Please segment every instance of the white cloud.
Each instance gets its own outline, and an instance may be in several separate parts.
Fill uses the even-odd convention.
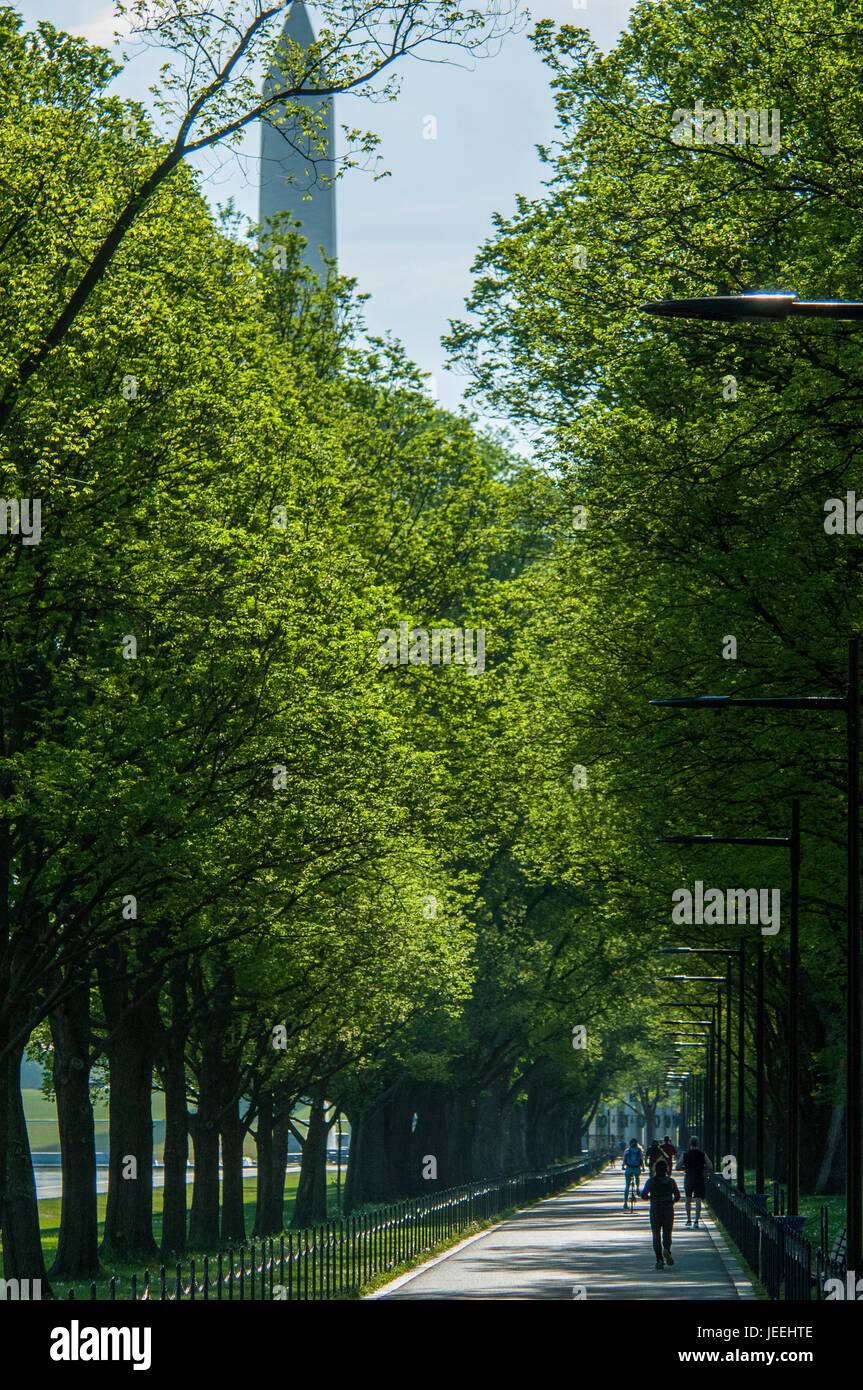
[[[67,21],[64,27],[77,36],[85,38],[89,43],[111,49],[116,42],[115,31],[122,37],[128,34],[130,26],[128,18],[119,18],[115,13],[113,6],[106,6],[90,18],[83,20]]]

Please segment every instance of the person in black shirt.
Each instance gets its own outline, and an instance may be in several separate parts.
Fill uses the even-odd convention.
[[[684,1190],[686,1202],[686,1227],[698,1229],[702,1202],[706,1192],[705,1175],[711,1167],[708,1157],[700,1148],[697,1136],[692,1136],[688,1150],[683,1154],[676,1168],[684,1170]],[[691,1206],[693,1198],[695,1199],[695,1217],[694,1226],[691,1218]]]
[[[665,1158],[658,1140],[654,1138],[645,1155],[645,1160],[649,1171],[653,1173],[655,1164],[659,1160]]]
[[[671,1253],[672,1236],[674,1217],[674,1204],[681,1196],[679,1189],[673,1178],[668,1175],[668,1165],[664,1159],[656,1162],[653,1174],[645,1184],[640,1196],[650,1200],[650,1220],[654,1251],[656,1258],[656,1269],[664,1269],[664,1262],[670,1266],[674,1263]]]

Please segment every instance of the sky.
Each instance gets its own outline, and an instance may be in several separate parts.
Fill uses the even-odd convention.
[[[543,17],[588,28],[599,47],[608,52],[627,23],[629,3],[623,0],[559,0],[525,0],[530,21],[520,33],[508,36],[494,56],[471,62],[471,67],[407,59],[400,66],[401,90],[397,102],[373,104],[351,95],[336,99],[336,122],[373,130],[382,138],[378,151],[391,177],[375,180],[369,171],[350,170],[336,183],[339,271],[357,279],[359,290],[372,295],[365,307],[366,326],[376,335],[389,331],[403,342],[410,357],[432,378],[430,385],[442,405],[455,410],[465,387],[465,378],[443,369],[446,355],[440,343],[450,319],[464,317],[464,302],[471,289],[471,266],[479,246],[492,234],[492,214],[513,214],[516,196],[539,197],[545,173],[535,147],[553,141],[554,109],[546,70],[527,38],[534,21]],[[209,156],[202,164],[203,190],[213,206],[233,199],[238,210],[257,221],[259,131],[251,132],[240,155]],[[18,0],[27,29],[41,19],[110,49],[115,22],[113,6],[96,0]],[[156,64],[151,54],[133,58],[113,85],[117,94],[149,104],[148,88],[155,78]],[[436,139],[423,137],[432,127],[427,117],[435,117]]]

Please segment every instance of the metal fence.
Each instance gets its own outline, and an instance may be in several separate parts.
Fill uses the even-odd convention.
[[[768,1213],[749,1197],[734,1190],[727,1180],[707,1174],[707,1199],[715,1214],[773,1301],[809,1301],[823,1297],[824,1279],[833,1277],[845,1278],[845,1259],[836,1251],[826,1254],[827,1238],[826,1211],[821,1211],[821,1242],[815,1255],[815,1270],[813,1274],[813,1249],[808,1239],[787,1224],[788,1218]],[[774,1206],[780,1213],[783,1209],[782,1198],[774,1191]]]
[[[760,1257],[760,1224],[758,1218],[764,1213],[752,1199],[733,1192],[727,1182],[708,1173],[706,1177],[707,1185],[707,1199],[725,1228],[753,1271],[758,1273]]]
[[[154,1277],[149,1270],[131,1277],[127,1298],[133,1301],[235,1300],[312,1301],[329,1300],[362,1287],[377,1276],[431,1250],[476,1223],[481,1223],[509,1209],[525,1205],[558,1192],[605,1166],[611,1153],[593,1153],[576,1163],[540,1174],[527,1174],[449,1189],[259,1242],[197,1261],[177,1264],[170,1274],[164,1265]],[[108,1283],[107,1297],[111,1300],[123,1297],[113,1276]],[[99,1298],[98,1284],[91,1283],[89,1299]],[[75,1290],[69,1289],[67,1299],[75,1299]]]

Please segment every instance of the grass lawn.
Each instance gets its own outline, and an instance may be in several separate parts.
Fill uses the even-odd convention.
[[[844,1194],[826,1195],[809,1195],[801,1193],[799,1203],[799,1214],[807,1218],[803,1233],[812,1244],[817,1247],[820,1236],[820,1210],[823,1205],[828,1207],[829,1239],[831,1248],[837,1232],[845,1225],[846,1200]],[[745,1169],[746,1193],[753,1193],[755,1189],[755,1170]],[[767,1191],[769,1195],[768,1210],[772,1211],[773,1199],[773,1183],[772,1179],[767,1182]]]
[[[427,1259],[433,1253],[457,1243],[469,1235],[501,1222],[513,1213],[513,1209],[471,1224],[449,1238],[440,1240],[405,1263],[392,1265],[362,1287],[334,1295],[339,1298],[357,1299],[366,1291],[385,1283]],[[129,1299],[132,1274],[137,1275],[139,1297],[143,1289],[144,1264],[140,1261],[130,1264],[104,1256],[102,1260],[103,1275],[95,1281],[97,1299],[108,1300],[110,1276],[116,1278],[116,1299]],[[43,1248],[48,1268],[55,1255],[59,1232],[60,1198],[49,1198],[39,1202]],[[71,1288],[78,1300],[90,1300],[91,1281],[57,1281],[52,1288],[55,1298],[66,1300]],[[203,1255],[212,1258],[220,1252],[217,1247],[212,1250],[189,1250],[182,1256],[181,1273],[184,1285],[188,1282],[191,1258],[196,1261],[196,1283],[201,1284]],[[256,1178],[251,1177],[244,1180],[244,1201],[247,1231],[251,1231],[254,1223]],[[288,1226],[293,1211],[299,1172],[286,1174],[284,1213],[284,1229]],[[336,1174],[327,1171],[328,1219],[338,1221]],[[160,1240],[163,1188],[153,1190],[154,1236],[156,1243]],[[154,1293],[158,1299],[160,1261],[157,1255],[148,1265]],[[100,1235],[103,1227],[107,1194],[99,1194],[97,1201]],[[168,1292],[172,1287],[172,1275],[176,1276],[176,1263],[166,1265]],[[589,1172],[572,1185],[576,1186],[594,1175]],[[215,1297],[211,1286],[210,1298]],[[260,1257],[256,1251],[256,1264]],[[211,1280],[215,1272],[211,1267]]]
[[[141,1276],[143,1268],[141,1261],[130,1264],[106,1256],[101,1260],[105,1278],[97,1281],[98,1297],[108,1298],[108,1281],[113,1274],[117,1280],[117,1298],[128,1298],[131,1274]],[[58,1240],[61,1202],[59,1198],[48,1198],[39,1201],[40,1223],[46,1264],[49,1268],[55,1256]],[[252,1177],[244,1179],[244,1202],[247,1233],[254,1227],[256,1178]],[[284,1212],[284,1225],[287,1230],[293,1210],[299,1176],[298,1171],[286,1174]],[[161,1238],[162,1212],[164,1188],[158,1187],[153,1189],[154,1235],[157,1245]],[[200,1279],[200,1264],[205,1254],[212,1256],[219,1253],[221,1246],[211,1250],[189,1250],[182,1257],[184,1279],[188,1280],[189,1260],[196,1258],[196,1272]],[[71,1287],[78,1298],[89,1298],[90,1282],[73,1283],[63,1280],[54,1289],[55,1295],[66,1296]],[[332,1220],[339,1215],[336,1205],[336,1174],[328,1172],[328,1215]],[[103,1227],[107,1194],[99,1194],[97,1200],[100,1238]],[[157,1275],[161,1262],[157,1256],[149,1264],[151,1275]],[[167,1267],[168,1275],[176,1271],[176,1263]],[[188,1187],[189,1202],[191,1202],[191,1183]]]

